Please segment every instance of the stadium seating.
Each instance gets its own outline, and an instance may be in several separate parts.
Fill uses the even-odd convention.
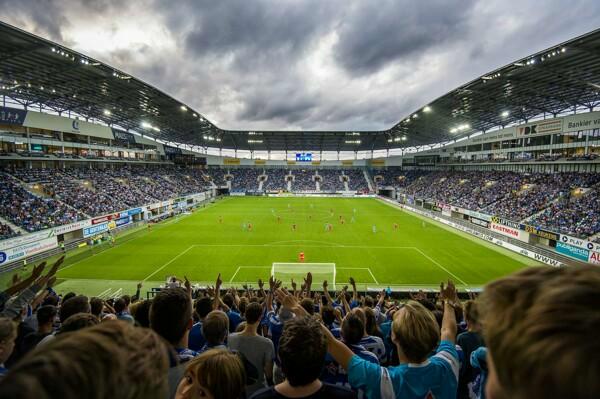
[[[368,191],[368,185],[365,179],[364,173],[362,169],[344,169],[344,175],[348,177],[348,187],[350,190],[363,192]]]
[[[294,181],[292,185],[292,191],[315,191],[316,187],[315,183],[313,179],[315,172],[314,170],[306,170],[294,170],[293,173],[294,177]]]
[[[267,191],[271,190],[276,191],[283,190],[287,190],[287,184],[285,180],[285,176],[290,172],[284,169],[267,169],[266,173],[268,177],[264,189]]]
[[[15,231],[13,231],[11,227],[5,224],[0,222],[0,240],[14,237],[18,235]]]
[[[32,232],[60,225],[74,222],[83,219],[84,215],[60,202],[50,198],[42,198],[33,194],[22,187],[10,177],[5,174],[0,174],[0,216],[7,219],[12,223],[23,228],[28,232]]]
[[[532,216],[546,208],[558,199],[567,195],[575,188],[586,188],[591,187],[600,182],[599,174],[581,173],[558,173],[554,174],[524,173],[489,171],[440,171],[438,172],[423,172],[408,179],[411,183],[400,190],[404,193],[419,198],[437,201],[506,218],[511,220],[520,221]]]
[[[341,170],[323,169],[319,169],[318,174],[322,179],[320,185],[321,191],[326,192],[338,192],[344,190],[344,186],[340,179],[341,174]]]
[[[257,191],[259,186],[258,177],[263,174],[263,170],[258,168],[240,168],[238,169],[232,170],[229,172],[233,175],[232,184],[232,190],[245,192],[252,191]]]
[[[600,187],[596,186],[586,193],[578,197],[574,197],[567,195],[551,205],[542,212],[531,219],[530,222],[536,225],[561,233],[581,237],[585,237],[592,236],[600,232]]]

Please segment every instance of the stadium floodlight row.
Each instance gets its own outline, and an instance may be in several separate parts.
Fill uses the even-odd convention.
[[[373,157],[373,152],[400,149],[402,153],[426,149],[459,140],[477,134],[549,117],[592,111],[600,102],[600,51],[600,29],[515,61],[482,76],[446,94],[404,117],[394,126],[382,131],[235,131],[221,129],[203,117],[201,113],[127,73],[78,52],[1,22],[0,62],[2,69],[0,92],[3,96],[3,104],[27,105],[48,112],[100,122],[130,133],[142,134],[152,139],[197,151],[205,151],[209,148],[239,152],[247,155],[256,151],[312,151],[316,153],[341,152]],[[99,85],[107,89],[102,93],[87,88]],[[510,93],[503,89],[510,84]]]

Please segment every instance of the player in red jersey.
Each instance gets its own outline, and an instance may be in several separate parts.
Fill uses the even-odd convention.
[[[299,262],[304,262],[305,258],[304,252],[300,252],[298,256],[299,258]]]

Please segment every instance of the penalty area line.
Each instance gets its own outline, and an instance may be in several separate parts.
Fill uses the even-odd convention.
[[[177,259],[186,253],[191,249],[195,247],[196,246],[192,245],[187,248],[187,249],[183,251],[172,259],[157,269],[141,281],[143,281],[144,282],[169,265]]]
[[[447,273],[466,286],[470,286],[466,282],[459,278],[458,276],[451,272],[446,268],[429,256],[420,249],[416,247],[415,248],[416,252],[417,251],[422,255]]]

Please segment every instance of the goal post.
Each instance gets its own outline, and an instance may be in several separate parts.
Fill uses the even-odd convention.
[[[313,278],[313,287],[318,287],[322,285],[323,281],[327,280],[329,285],[335,289],[336,273],[336,267],[335,263],[272,263],[271,274],[275,278],[282,281],[284,285],[289,287],[292,279],[298,283],[298,287],[302,284],[307,273],[311,271]]]

